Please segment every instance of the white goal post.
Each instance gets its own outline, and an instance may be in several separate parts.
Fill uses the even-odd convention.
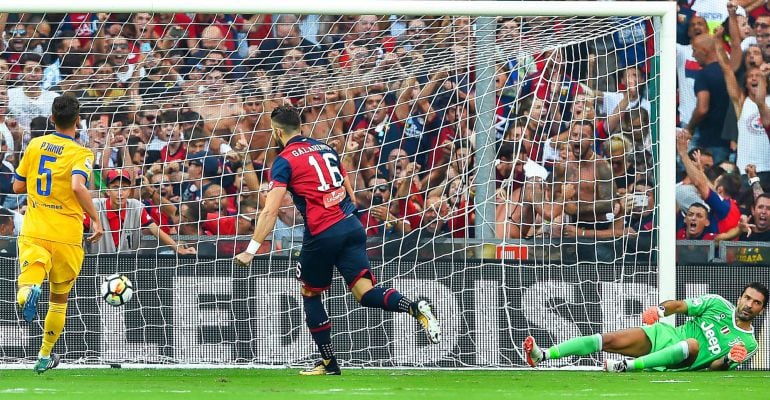
[[[187,288],[180,290],[160,290],[147,297],[148,316],[134,309],[111,309],[102,304],[88,306],[103,311],[110,320],[102,325],[102,330],[116,333],[116,337],[100,337],[102,356],[83,351],[83,361],[123,360],[116,349],[126,337],[126,322],[150,324],[156,318],[169,326],[152,326],[153,335],[174,335],[178,341],[174,343],[187,351],[168,356],[154,342],[137,339],[131,344],[129,362],[152,364],[174,363],[191,364],[227,362],[238,364],[281,365],[305,362],[310,343],[304,324],[294,316],[301,307],[291,265],[270,255],[250,271],[229,270],[229,260],[158,259],[155,270],[141,267],[138,259],[127,258],[144,280],[132,277],[139,297],[154,289],[141,282],[152,282],[163,288]],[[651,17],[655,50],[647,59],[651,69],[647,83],[652,107],[649,118],[655,164],[649,174],[654,175],[656,264],[638,274],[656,276],[657,302],[676,298],[677,286],[675,207],[676,160],[675,147],[676,107],[676,3],[668,1],[558,1],[396,1],[392,0],[270,1],[137,0],[127,1],[76,0],[69,2],[54,0],[25,1],[9,0],[0,3],[0,12],[65,13],[103,12],[108,13],[205,13],[410,16],[475,16],[475,50],[480,56],[486,49],[480,44],[494,44],[497,16],[579,18],[604,17]],[[523,265],[506,263],[505,256],[490,257],[488,253],[461,252],[452,244],[448,261],[469,267],[438,274],[431,265],[406,261],[388,265],[386,256],[379,265],[388,285],[413,294],[440,296],[457,285],[474,280],[473,288],[460,287],[459,305],[446,303],[442,314],[454,318],[467,310],[478,313],[470,330],[476,333],[475,339],[458,338],[454,346],[475,346],[474,363],[441,358],[452,350],[443,347],[437,350],[422,348],[413,354],[408,346],[419,342],[408,334],[389,331],[377,337],[391,346],[384,349],[376,346],[351,356],[353,365],[457,367],[478,366],[511,367],[522,363],[499,354],[495,346],[505,330],[489,309],[506,309],[508,292],[501,297],[486,295],[511,282],[531,284],[539,290],[564,291],[561,301],[586,303],[606,316],[626,312],[610,298],[599,298],[593,293],[571,293],[568,282],[579,284],[588,281],[574,265],[561,267],[550,262],[520,272],[510,268]],[[501,241],[495,238],[495,140],[495,90],[496,59],[482,57],[469,58],[470,69],[475,68],[475,87],[488,90],[475,93],[475,152],[479,174],[488,173],[471,184],[476,198],[475,240],[460,241],[460,246],[484,248],[484,243],[498,245]],[[231,315],[217,312],[217,303],[233,301],[234,329],[253,330],[257,324],[272,324],[276,321],[263,322],[260,316],[286,304],[294,311],[280,316],[280,324],[292,326],[280,336],[251,337],[254,342],[243,344],[240,336],[210,327],[228,326]],[[382,319],[380,313],[360,314],[350,296],[332,289],[336,309],[369,320]],[[93,277],[111,274],[119,258],[100,253],[86,268]],[[524,304],[526,299],[537,300],[537,289],[523,295],[514,288],[510,292],[523,297],[515,302],[523,315],[535,315],[538,311]],[[204,319],[214,336],[222,334],[221,343],[197,345],[196,335],[202,335]],[[343,336],[352,339],[367,328],[359,322],[341,323]],[[622,294],[626,284],[639,290],[636,280],[607,283],[606,293]],[[589,37],[557,37],[552,49],[593,40]],[[537,283],[544,274],[545,278],[564,279],[564,287],[538,288]],[[23,330],[1,318],[0,338]],[[623,256],[596,268],[619,268],[625,275]],[[169,314],[167,302],[182,304],[183,312]],[[12,363],[28,356],[0,354]],[[200,298],[212,304],[211,308],[197,308]],[[535,238],[536,246],[548,247],[549,241]],[[253,356],[255,348],[267,349],[268,354]],[[248,293],[248,299],[236,299],[234,292]],[[436,71],[442,66],[434,59],[429,67]],[[90,289],[81,290],[79,297],[89,297]],[[318,85],[339,82],[331,79],[318,81]],[[405,321],[399,319],[382,325],[396,325]],[[556,316],[554,324],[569,319]],[[0,346],[11,346],[11,342],[0,340]],[[249,317],[248,321],[238,321],[238,315]],[[607,74],[619,74],[620,66]],[[392,363],[377,360],[392,357]],[[548,38],[531,46],[544,45]],[[528,55],[536,50],[524,48]],[[137,337],[148,333],[131,333]],[[510,352],[518,351],[515,343]],[[397,246],[404,244],[392,239]],[[495,275],[487,280],[485,274]]]

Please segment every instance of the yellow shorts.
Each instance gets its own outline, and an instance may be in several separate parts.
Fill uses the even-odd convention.
[[[74,282],[80,272],[84,257],[84,251],[81,245],[77,245],[53,242],[46,240],[20,236],[18,242],[20,273],[18,281],[19,285],[39,284],[34,277],[40,273],[33,270],[42,267],[50,282],[50,289],[52,293],[61,294],[69,293]]]

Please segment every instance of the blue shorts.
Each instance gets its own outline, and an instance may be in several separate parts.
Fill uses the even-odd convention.
[[[319,234],[304,240],[300,254],[296,273],[297,279],[301,281],[306,289],[314,291],[322,291],[328,289],[331,285],[334,265],[339,270],[349,288],[353,286],[361,277],[367,277],[375,284],[375,279],[370,270],[370,265],[366,250],[366,233],[359,219],[352,215],[345,218]]]

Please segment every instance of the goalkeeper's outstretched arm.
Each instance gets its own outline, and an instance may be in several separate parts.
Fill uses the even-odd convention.
[[[642,314],[642,322],[647,325],[651,325],[657,322],[661,318],[675,314],[686,314],[688,309],[686,302],[681,300],[667,300],[656,306],[649,306]]]
[[[676,314],[686,314],[688,307],[685,301],[681,300],[668,300],[663,302],[658,306],[665,309],[664,316]]]

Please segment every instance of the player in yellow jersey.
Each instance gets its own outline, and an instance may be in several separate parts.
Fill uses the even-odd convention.
[[[27,208],[21,233],[18,240],[20,271],[18,282],[17,303],[21,307],[24,319],[29,322],[35,319],[37,312],[36,308],[41,292],[40,286],[47,275],[50,286],[49,308],[45,318],[43,341],[34,370],[41,373],[58,365],[59,357],[51,352],[63,329],[65,322],[68,295],[80,271],[84,255],[83,246],[83,210],[91,217],[93,234],[87,240],[96,242],[104,233],[87,187],[93,163],[93,153],[76,142],[74,138],[79,120],[79,102],[73,97],[64,95],[56,98],[52,106],[52,118],[56,127],[55,133],[31,139],[16,171],[13,192],[27,194]]]

